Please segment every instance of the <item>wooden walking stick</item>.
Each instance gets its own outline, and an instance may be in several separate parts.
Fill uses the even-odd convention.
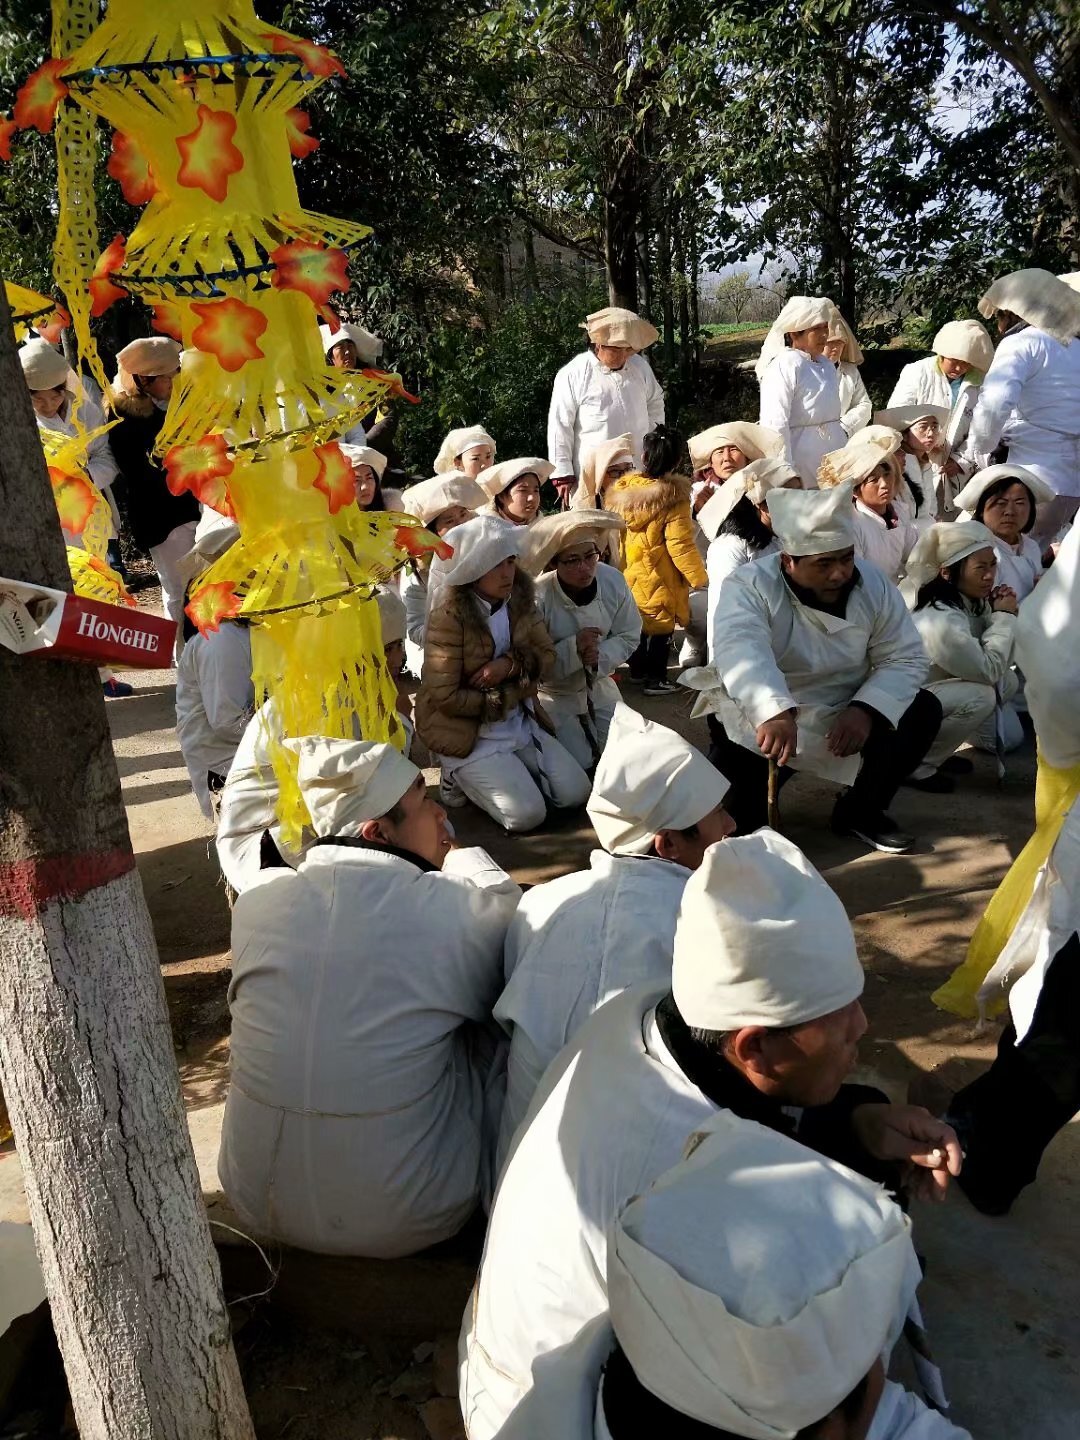
[[[779,797],[779,768],[775,759],[770,757],[768,763],[768,786],[767,811],[768,823],[770,827],[778,830],[780,826]]]

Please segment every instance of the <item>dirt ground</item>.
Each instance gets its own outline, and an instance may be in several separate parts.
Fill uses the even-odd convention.
[[[990,756],[975,756],[976,772],[946,798],[901,790],[893,812],[921,841],[908,856],[881,856],[827,831],[832,787],[800,777],[783,791],[783,827],[822,871],[848,907],[868,976],[865,1003],[870,1023],[861,1066],[900,1099],[912,1078],[932,1072],[953,1087],[977,1074],[992,1056],[997,1030],[981,1035],[937,1010],[928,997],[962,958],[973,927],[1002,875],[1028,838],[1032,821],[1034,754],[1030,745],[1010,758],[1007,782],[999,788]],[[1080,1235],[1074,1223],[1078,1127],[1071,1127],[1051,1148],[1039,1185],[1025,1195],[1007,1220],[985,1221],[958,1195],[917,1224],[917,1239],[930,1258],[927,1294],[932,1332],[954,1401],[954,1418],[985,1440],[1074,1440],[1080,1432],[1080,1324],[1074,1303]],[[187,1103],[195,1119],[221,1105],[227,1083],[229,915],[211,846],[211,828],[198,811],[176,743],[171,672],[129,674],[136,695],[107,705],[132,837],[154,925]],[[237,1343],[261,1440],[363,1440],[377,1435],[445,1439],[462,1434],[453,1396],[452,1335],[434,1335],[419,1349],[298,1327],[258,1303],[236,1307]],[[510,838],[472,808],[451,815],[461,840],[484,845],[523,884],[534,884],[585,865],[594,841],[583,813],[550,824],[537,835]],[[704,722],[691,722],[682,696],[648,701],[627,683],[628,701],[705,746]],[[0,1155],[0,1220],[9,1218],[3,1206],[6,1156]]]

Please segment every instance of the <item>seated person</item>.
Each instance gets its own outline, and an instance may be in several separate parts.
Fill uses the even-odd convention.
[[[971,1438],[899,1385],[885,1379],[883,1360],[895,1339],[895,1323],[914,1295],[919,1272],[907,1218],[883,1192],[842,1166],[820,1158],[809,1165],[800,1146],[782,1136],[741,1125],[722,1114],[690,1140],[687,1157],[621,1210],[609,1239],[609,1311],[586,1327],[571,1345],[539,1362],[534,1386],[500,1433],[501,1440],[596,1440],[639,1440],[643,1436],[700,1440],[794,1436],[803,1440],[964,1440]],[[717,1217],[722,1217],[724,1244],[715,1244]]]
[[[349,461],[353,471],[357,509],[368,512],[396,512],[402,509],[402,493],[392,488],[383,489],[382,480],[387,468],[387,457],[380,451],[365,445],[355,445],[343,441],[338,443],[342,452]]]
[[[715,643],[715,614],[721,587],[725,579],[743,565],[779,551],[779,544],[773,532],[768,506],[768,493],[775,488],[802,488],[802,482],[790,465],[782,459],[753,460],[733,474],[698,513],[698,523],[707,539],[706,566],[708,576],[706,633],[708,656],[713,656]]]
[[[403,601],[391,588],[378,588],[374,596],[379,612],[383,650],[386,667],[395,688],[397,713],[407,733],[403,752],[408,755],[411,749],[414,732],[411,698],[402,680],[405,667],[406,610]]]
[[[692,501],[695,515],[732,476],[754,461],[781,456],[784,448],[782,437],[775,431],[752,422],[734,421],[715,425],[690,437],[688,446],[694,478]]]
[[[540,684],[538,698],[555,727],[556,737],[584,769],[591,771],[604,747],[613,710],[619,701],[619,689],[611,677],[636,649],[641,633],[640,614],[620,570],[601,562],[601,551],[624,527],[620,518],[605,512],[571,510],[539,518],[531,528],[520,559],[521,568],[536,581],[536,604],[555,645],[555,662]]]
[[[475,478],[490,502],[483,507],[482,513],[497,516],[517,527],[528,527],[540,517],[541,486],[551,476],[553,468],[549,462],[535,457],[519,457],[490,466]]]
[[[993,535],[998,565],[997,583],[1011,588],[1020,603],[1030,594],[1043,574],[1043,559],[1040,547],[1031,535],[1038,505],[1051,503],[1056,494],[1047,483],[1031,471],[1016,465],[991,465],[975,474],[955,498],[962,518],[981,522]]]
[[[820,1153],[895,1189],[903,1180],[939,1195],[960,1166],[959,1148],[951,1129],[919,1107],[891,1105],[875,1088],[844,1084],[867,1024],[859,1001],[864,981],[849,921],[839,900],[795,845],[768,829],[712,845],[685,885],[676,926],[671,987],[640,985],[607,1002],[589,1019],[544,1075],[499,1181],[476,1291],[465,1313],[461,1343],[461,1405],[470,1440],[492,1440],[543,1370],[545,1357],[569,1343],[608,1308],[608,1229],[619,1208],[681,1159],[689,1136],[725,1110],[740,1122],[795,1137],[809,1166]]]
[[[971,762],[953,755],[962,742],[975,739],[989,721],[992,747],[995,710],[1000,700],[1007,700],[1018,688],[1011,666],[1018,606],[1013,590],[996,584],[996,554],[991,533],[977,521],[936,524],[921,537],[909,561],[911,579],[917,587],[914,621],[931,664],[928,687],[942,705],[943,719],[935,741],[905,783],[935,793],[949,793],[954,787],[950,775],[971,770]],[[1017,748],[1024,736],[1014,713],[1015,732],[1003,730],[999,740],[1004,749]]]
[[[890,450],[876,443],[851,442],[841,450],[825,455],[819,470],[819,486],[824,489],[845,484],[851,489],[854,508],[856,557],[872,562],[897,585],[904,574],[907,559],[918,538],[918,532],[905,507],[898,504],[898,496],[903,482],[903,473],[895,451],[899,448],[899,434],[887,432],[892,438]]]
[[[837,833],[857,836],[872,848],[890,853],[904,852],[916,842],[887,813],[901,780],[921,762],[941,723],[941,704],[921,687],[929,669],[921,641],[898,589],[870,562],[855,559],[853,506],[847,488],[811,491],[779,489],[770,494],[770,515],[782,552],[740,568],[722,586],[716,614],[718,687],[705,703],[710,710],[711,757],[732,783],[727,806],[742,834],[756,829],[766,821],[770,760],[778,767],[781,782],[801,768],[850,788],[837,801],[831,822]],[[693,674],[694,688],[708,689],[708,670]]]
[[[591,852],[589,869],[535,885],[523,898],[506,937],[505,956],[506,986],[493,1015],[511,1037],[506,1094],[499,1138],[499,1170],[547,1066],[595,1010],[627,988],[647,981],[664,985],[670,978],[676,916],[686,881],[700,863],[707,847],[731,834],[734,825],[722,805],[729,785],[701,752],[677,734],[620,703],[615,710],[606,747],[600,759],[587,809],[602,849]]]
[[[325,323],[319,325],[320,340],[326,358],[334,369],[349,371],[374,367],[383,352],[383,340],[359,325],[348,322],[339,322],[336,329]],[[377,413],[374,409],[363,419],[356,422],[340,436],[340,440],[359,447],[367,444],[368,437],[377,425]]]
[[[497,1116],[488,1112],[488,1077],[497,1049],[489,1016],[500,985],[502,944],[521,891],[480,849],[453,850],[442,809],[427,792],[422,774],[393,745],[309,737],[287,743],[299,756],[299,786],[318,838],[295,870],[268,870],[238,897],[233,913],[230,1080],[218,1163],[223,1188],[243,1224],[256,1234],[315,1252],[390,1258],[413,1253],[455,1235],[475,1212],[488,1177]]]
[[[525,540],[524,530],[491,515],[480,515],[445,534],[454,552],[449,560],[434,559],[430,573],[423,676],[416,700],[416,731],[442,767],[442,801],[454,807],[470,800],[509,831],[528,831],[543,823],[549,806],[568,809],[584,804],[590,789],[588,775],[554,736],[554,728],[536,700],[538,685],[554,666],[554,645],[535,604],[532,583],[515,562]]]
[[[950,457],[945,430],[950,414],[948,407],[925,404],[900,406],[874,414],[874,428],[887,427],[896,430],[901,436],[899,455],[908,494],[901,497],[904,502],[910,497],[914,507],[907,519],[929,521],[954,519],[957,513],[955,497],[958,486],[963,484],[963,472],[958,461]]]
[[[634,470],[633,437],[627,433],[590,446],[583,452],[580,477],[570,503],[570,509],[602,509],[604,496],[611,483]]]
[[[242,619],[223,621],[218,628],[202,635],[184,614],[184,646],[176,668],[176,719],[177,735],[196,799],[206,819],[216,819],[221,793],[243,735],[255,708],[249,623]],[[239,525],[227,520],[209,527],[177,568],[187,588],[239,538]]]
[[[409,487],[402,497],[402,510],[420,520],[424,526],[440,537],[450,529],[467,521],[486,503],[486,498],[473,479],[458,471],[450,471]],[[410,673],[419,678],[423,665],[423,642],[427,605],[427,582],[431,553],[410,562],[409,567],[401,572],[400,593],[406,608],[406,657]]]
[[[451,430],[444,438],[433,467],[436,476],[460,473],[474,480],[484,470],[495,464],[497,446],[495,440],[481,425]]]

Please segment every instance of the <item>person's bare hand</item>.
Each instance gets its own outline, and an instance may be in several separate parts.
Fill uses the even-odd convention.
[[[599,660],[599,644],[601,633],[597,627],[586,627],[579,631],[576,640],[578,654],[584,666],[595,668]]]
[[[761,753],[768,759],[776,760],[777,765],[785,765],[796,753],[798,734],[794,711],[785,711],[758,726],[755,735],[756,742]]]
[[[1002,612],[1014,615],[1018,614],[1018,601],[1015,591],[1007,585],[999,585],[992,590],[990,595],[991,607],[994,612]]]
[[[959,1142],[953,1129],[920,1105],[868,1104],[859,1107],[852,1113],[852,1125],[865,1151],[879,1160],[902,1162],[905,1168],[905,1181],[912,1194],[918,1198],[944,1200],[950,1178],[960,1173],[963,1158]]]
[[[551,483],[555,488],[560,500],[564,505],[568,503],[571,493],[577,486],[577,478],[572,474],[551,478]]]
[[[960,465],[954,459],[950,458],[943,467],[943,471],[944,475],[950,478],[956,478],[964,473]]]
[[[847,706],[837,717],[826,736],[827,747],[832,754],[840,758],[844,758],[860,752],[870,737],[872,726],[871,716],[859,706]]]
[[[513,667],[513,663],[509,656],[504,656],[488,662],[471,675],[468,682],[471,688],[484,689],[492,688],[502,684],[508,677]]]

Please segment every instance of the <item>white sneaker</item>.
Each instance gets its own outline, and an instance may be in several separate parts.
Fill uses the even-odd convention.
[[[440,775],[439,792],[440,804],[445,808],[462,808],[469,802],[452,775]]]

